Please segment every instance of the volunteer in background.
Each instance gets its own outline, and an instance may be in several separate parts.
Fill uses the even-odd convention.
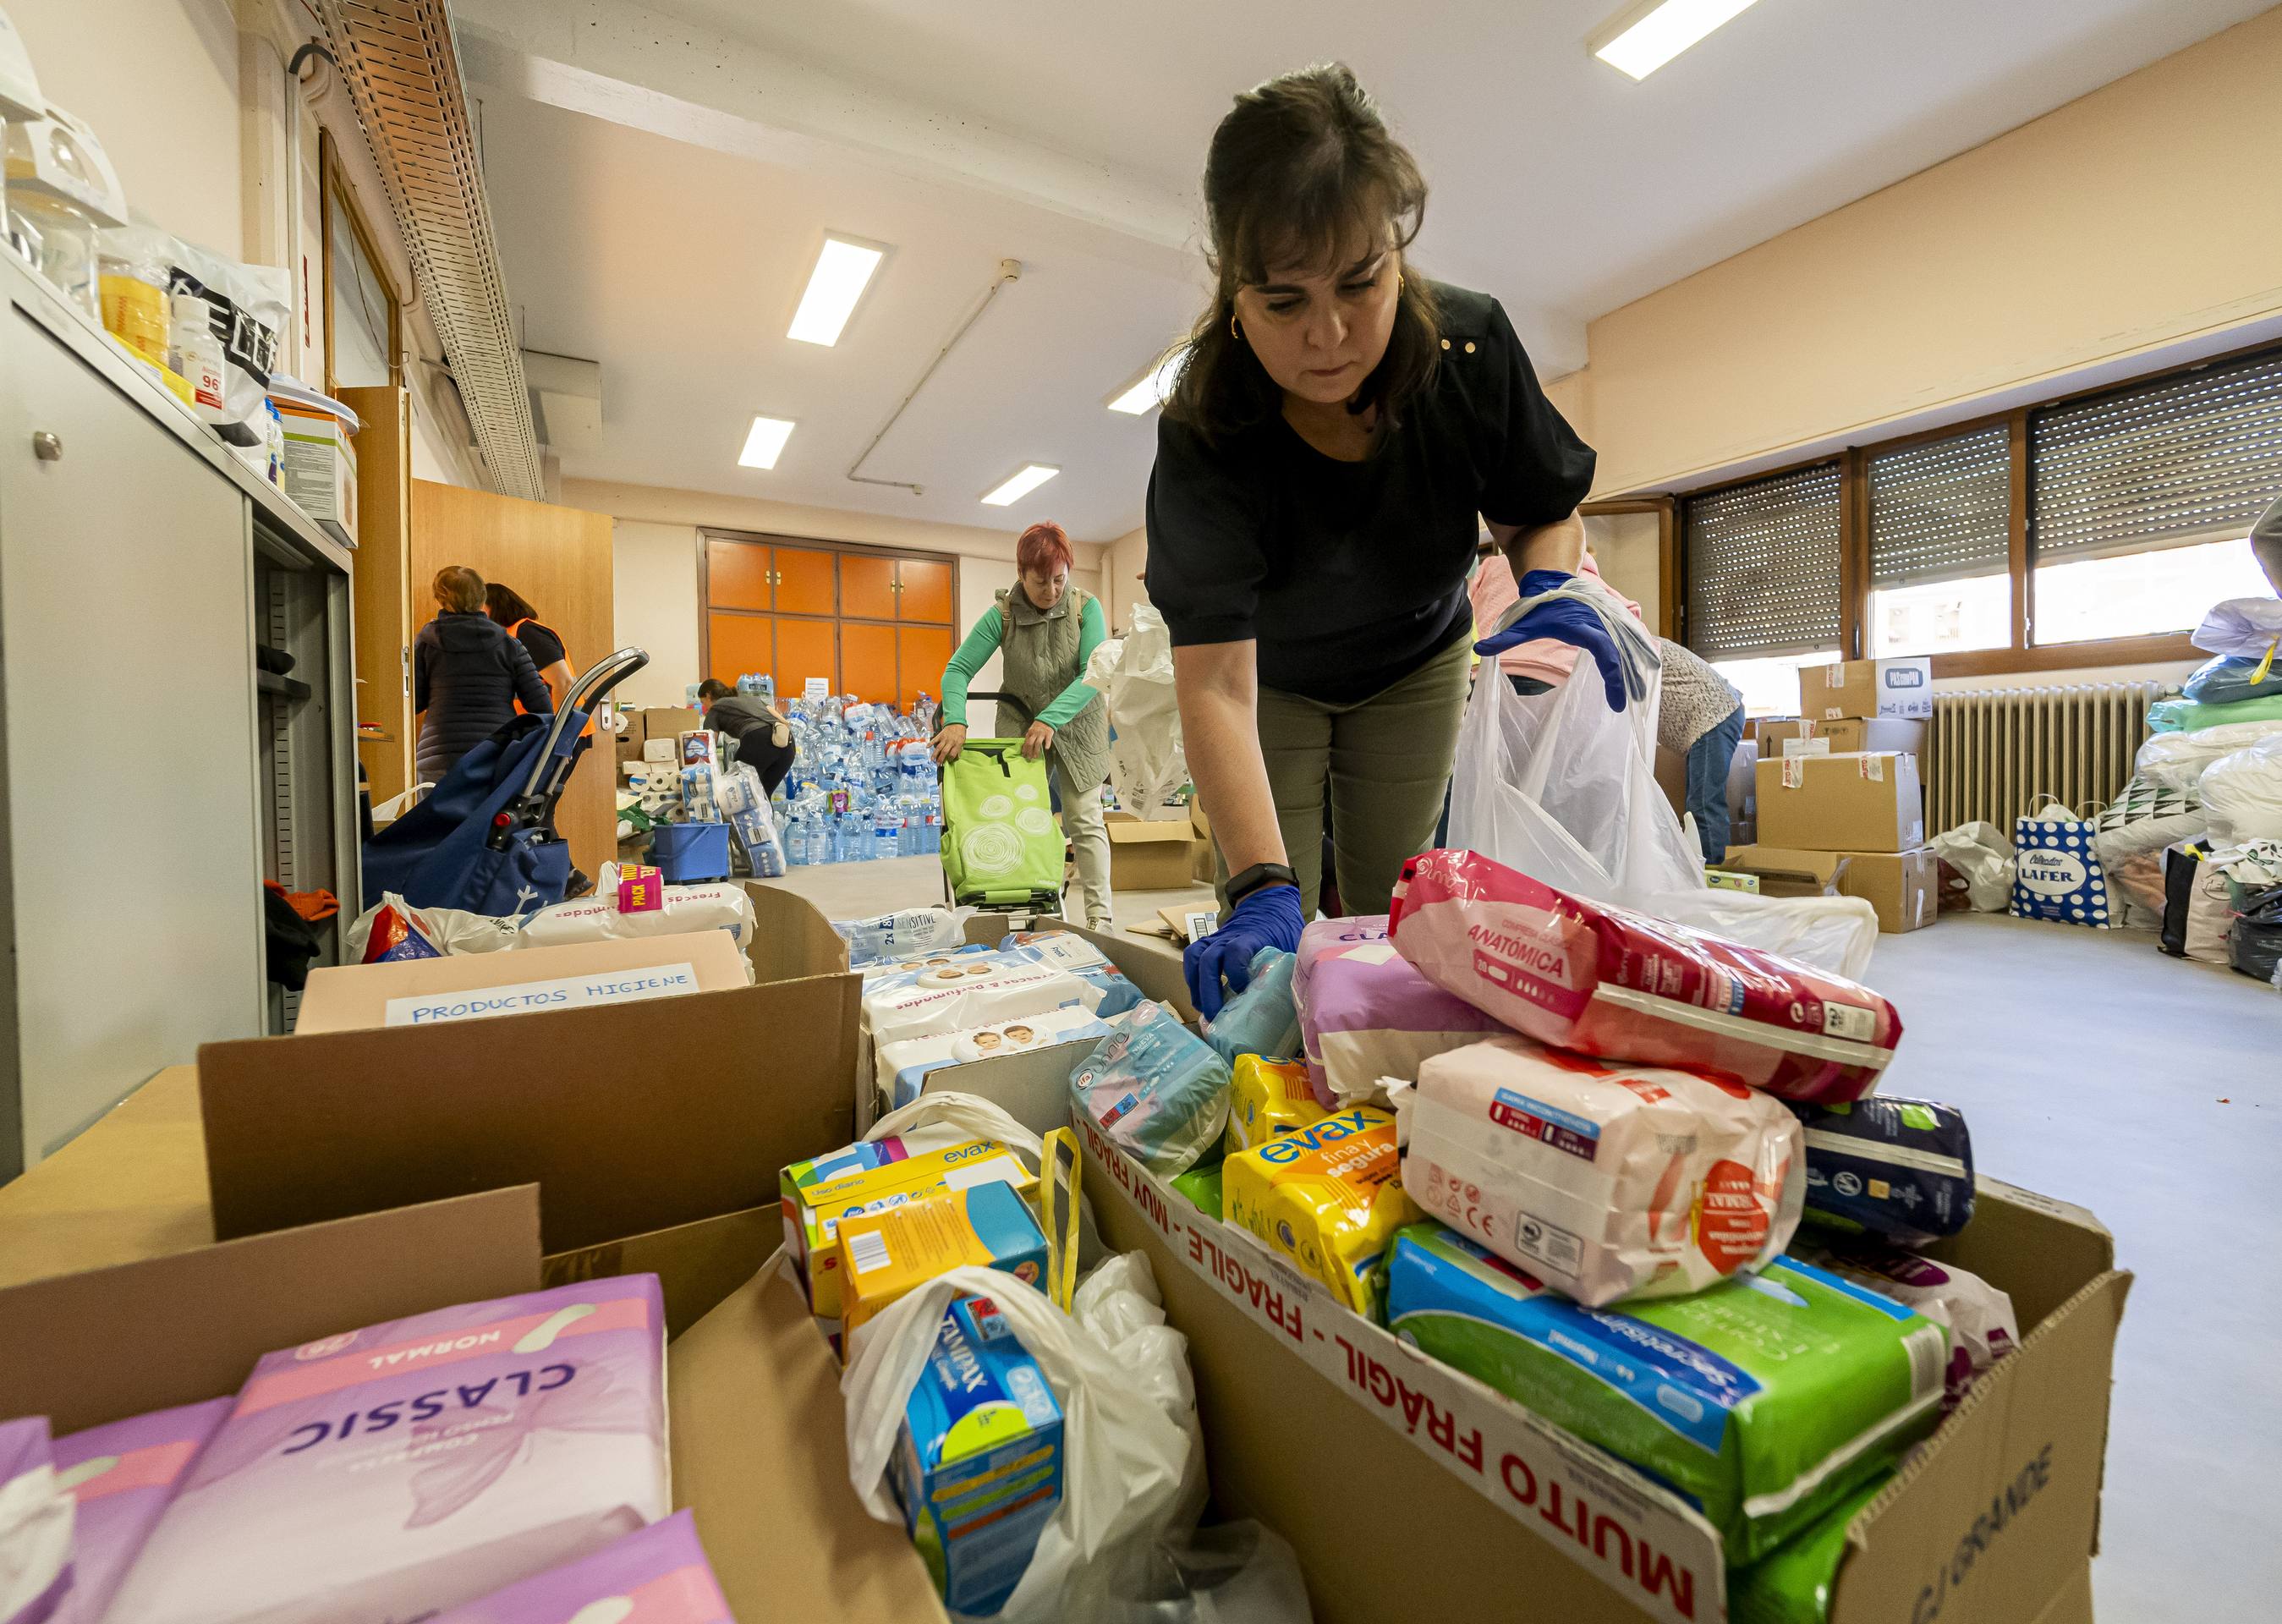
[[[1403,255],[1420,226],[1427,186],[1348,69],[1327,64],[1272,80],[1242,95],[1214,134],[1204,179],[1215,295],[1190,337],[1182,372],[1162,413],[1147,505],[1149,595],[1168,623],[1188,765],[1216,835],[1224,915],[1218,931],[1190,947],[1186,971],[1198,1008],[1213,1014],[1263,945],[1292,950],[1318,901],[1325,796],[1334,812],[1336,880],[1345,907],[1356,913],[1384,913],[1402,862],[1425,847],[1444,800],[1471,661],[1467,578],[1483,520],[1532,596],[1570,586],[1584,547],[1575,508],[1589,489],[1595,456],[1546,399],[1511,324],[1496,299],[1408,274]],[[1616,708],[1624,704],[1623,661],[1598,611],[1577,598],[1539,602],[1484,653],[1547,636],[1591,651]]]
[[[513,719],[517,703],[531,713],[551,714],[552,700],[525,648],[485,613],[485,583],[473,569],[452,565],[439,571],[431,586],[440,612],[416,633],[414,649],[414,708],[423,718],[416,758],[420,778],[439,782],[465,752]]]
[[[797,750],[788,720],[757,695],[742,694],[718,679],[707,679],[697,690],[707,727],[737,741],[736,764],[753,765],[766,793],[772,795],[794,765]]]
[[[560,709],[574,680],[563,641],[556,632],[537,620],[535,609],[514,589],[494,582],[485,587],[485,609],[488,617],[524,646],[554,701],[552,709]]]
[[[1000,687],[1027,704],[1034,719],[1023,735],[1022,752],[1031,759],[1044,755],[1054,779],[1064,826],[1073,846],[1088,927],[1111,929],[1108,843],[1101,801],[1109,751],[1106,709],[1098,692],[1083,680],[1088,660],[1106,633],[1102,610],[1093,596],[1067,584],[1074,556],[1067,535],[1058,524],[1033,524],[1018,539],[1016,585],[996,593],[997,605],[981,616],[944,670],[942,686],[943,718],[965,717],[968,685],[994,653],[1004,653]],[[963,722],[946,722],[932,742],[935,761],[945,764],[959,757],[967,731]],[[995,724],[1004,736],[1012,736],[1013,712],[1002,706]]]
[[[1744,727],[1745,709],[1742,695],[1697,655],[1669,639],[1659,639],[1663,677],[1657,732],[1659,746],[1686,757],[1686,810],[1693,815],[1705,860],[1715,864],[1725,858],[1730,828],[1727,787],[1731,763]]]

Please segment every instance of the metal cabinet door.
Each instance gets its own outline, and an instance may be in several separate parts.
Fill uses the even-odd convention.
[[[41,1159],[163,1066],[192,1061],[200,1042],[259,1035],[264,1011],[248,524],[244,496],[22,313],[0,299],[0,673],[4,673],[5,851],[0,917],[12,936],[13,1000],[0,996],[0,1020],[12,1023],[24,1164]],[[0,1177],[15,1159],[6,1100],[0,1097]]]

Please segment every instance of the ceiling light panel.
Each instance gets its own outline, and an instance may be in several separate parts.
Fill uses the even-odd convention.
[[[746,441],[738,459],[740,466],[762,470],[772,470],[796,423],[791,421],[757,416],[754,418]]]
[[[1060,469],[1044,465],[1030,464],[981,498],[983,504],[1001,507],[1009,506],[1058,475]]]
[[[884,255],[884,249],[827,236],[788,333],[790,339],[825,346],[835,345]]]
[[[1587,40],[1591,53],[1636,80],[1641,81],[1751,5],[1755,0],[1649,0],[1620,14]]]
[[[1108,410],[1137,416],[1157,408],[1168,397],[1177,379],[1185,354],[1184,347],[1176,347],[1136,381],[1107,401]]]

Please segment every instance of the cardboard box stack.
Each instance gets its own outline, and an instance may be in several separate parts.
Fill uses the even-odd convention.
[[[1903,932],[1932,922],[1938,910],[1937,861],[1927,848],[1918,762],[1932,704],[1929,659],[1851,660],[1802,669],[1800,715],[1761,719],[1755,729],[1756,842],[1730,847],[1723,868],[1756,878],[1762,895],[1855,895],[1873,903],[1884,932]]]

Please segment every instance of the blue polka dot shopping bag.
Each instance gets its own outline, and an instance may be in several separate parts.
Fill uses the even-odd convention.
[[[2093,803],[2081,814],[2052,798],[2044,796],[2041,809],[2014,820],[2015,872],[2009,912],[2015,917],[2048,920],[2100,929],[2114,928],[2119,921],[2120,909],[2113,903],[2104,868],[2093,849],[2093,817],[2100,808]]]

